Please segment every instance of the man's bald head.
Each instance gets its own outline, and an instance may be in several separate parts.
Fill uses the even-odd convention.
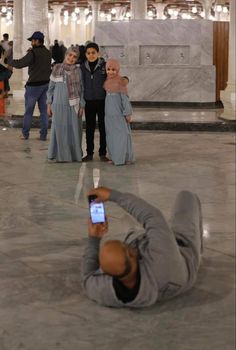
[[[129,249],[127,245],[118,240],[111,240],[104,243],[100,250],[99,256],[100,266],[104,272],[115,277],[121,278],[131,272],[132,266],[132,262],[130,258]]]

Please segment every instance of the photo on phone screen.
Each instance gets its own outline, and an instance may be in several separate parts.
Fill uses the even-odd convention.
[[[89,196],[89,203],[90,215],[92,222],[92,223],[96,224],[97,223],[104,223],[105,221],[105,211],[104,204],[101,202],[97,202],[95,201],[96,197],[94,196]]]

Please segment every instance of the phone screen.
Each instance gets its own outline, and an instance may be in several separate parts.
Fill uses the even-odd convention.
[[[90,209],[90,214],[92,222],[92,223],[96,224],[97,223],[101,223],[105,222],[105,211],[104,204],[101,202],[98,203],[93,200],[89,203]]]

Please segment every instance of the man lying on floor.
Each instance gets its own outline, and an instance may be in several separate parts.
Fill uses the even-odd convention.
[[[101,238],[108,232],[108,223],[94,224],[89,220],[88,230],[89,234],[88,241],[82,261],[82,282],[88,297],[102,305],[113,307],[147,307],[159,301],[165,300],[183,293],[190,289],[196,280],[201,258],[202,246],[202,223],[201,206],[197,195],[187,191],[183,191],[178,194],[173,210],[170,227],[160,211],[143,200],[129,193],[123,193],[102,187],[90,191],[90,195],[97,195],[97,201],[112,201],[116,203],[129,213],[144,227],[145,233],[136,237],[129,243],[116,240],[110,240],[101,245]]]

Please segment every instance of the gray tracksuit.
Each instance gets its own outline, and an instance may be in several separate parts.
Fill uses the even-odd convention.
[[[102,305],[114,307],[144,307],[149,306],[160,300],[165,300],[180,294],[186,291],[192,287],[196,279],[200,262],[202,243],[202,221],[200,201],[196,195],[186,191],[180,192],[176,200],[171,220],[170,228],[160,211],[143,200],[129,193],[121,193],[117,191],[111,191],[110,200],[118,204],[135,218],[145,228],[145,233],[133,240],[130,244],[138,249],[140,274],[141,278],[139,291],[136,297],[132,302],[124,303],[117,298],[113,285],[111,277],[103,273],[99,266],[98,258],[100,239],[93,237],[89,237],[82,263],[82,278],[84,287],[88,297]]]

